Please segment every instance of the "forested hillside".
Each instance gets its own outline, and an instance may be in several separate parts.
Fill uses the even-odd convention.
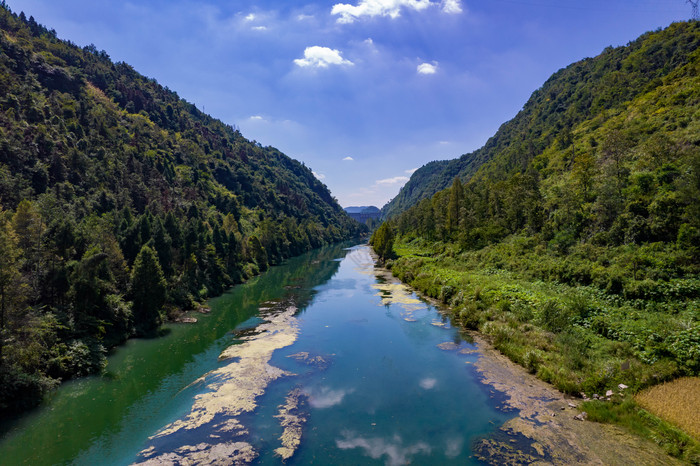
[[[499,130],[482,148],[453,160],[431,162],[417,170],[395,198],[382,208],[385,217],[394,216],[439,191],[449,187],[457,175],[465,182],[478,171],[483,164],[490,161],[489,174],[502,179],[516,172],[523,172],[532,159],[551,147],[570,148],[570,155],[586,150],[587,141],[575,141],[572,133],[577,126],[588,120],[607,120],[614,109],[623,109],[626,103],[655,89],[662,88],[666,77],[689,62],[691,55],[698,47],[697,36],[691,31],[696,25],[678,23],[665,30],[646,34],[622,47],[608,47],[597,57],[584,59],[556,72],[533,94],[520,112],[511,120],[503,124]],[[683,102],[673,102],[677,106]]]
[[[101,370],[106,350],[133,335],[154,335],[163,320],[291,256],[357,234],[364,227],[348,217],[323,184],[304,165],[271,148],[247,140],[237,130],[209,116],[124,63],[113,63],[105,52],[91,47],[79,48],[22,14],[12,14],[2,1],[0,17],[0,412],[19,410],[37,402],[57,381]]]
[[[647,34],[623,48],[605,50],[599,57],[579,62],[555,74],[529,101],[525,109],[482,149],[449,165],[468,163],[458,176],[452,175],[451,186],[438,192],[409,192],[413,200],[423,199],[379,228],[371,241],[396,277],[451,306],[454,324],[481,331],[502,353],[568,394],[593,396],[628,385],[628,393],[675,378],[700,375],[700,22],[675,23],[665,30]],[[629,398],[624,404],[587,405],[592,419],[625,422],[667,447],[671,453],[700,462],[699,444],[638,410]],[[432,170],[433,181],[446,171]]]

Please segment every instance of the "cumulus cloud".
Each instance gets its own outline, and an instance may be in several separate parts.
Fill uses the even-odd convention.
[[[295,59],[294,62],[298,67],[326,68],[330,65],[354,65],[351,61],[345,59],[341,56],[341,52],[337,50],[319,46],[314,46],[310,47],[307,47],[304,52],[304,58]]]
[[[387,16],[394,18],[399,17],[402,8],[410,9],[419,11],[427,8],[433,4],[428,0],[360,0],[357,5],[338,3],[332,7],[331,14],[340,16],[337,20],[338,23],[351,23],[362,17]]]
[[[254,21],[256,17],[256,15],[252,13],[251,13],[244,17],[244,19],[247,21]]]
[[[342,159],[344,161],[351,161],[355,160],[350,156],[348,156]]]
[[[417,72],[420,74],[431,75],[436,73],[437,69],[437,62],[432,62],[434,63],[423,63],[417,66]]]
[[[460,0],[443,0],[442,5],[442,11],[449,14],[457,14],[462,13],[463,10],[461,4]]]
[[[376,182],[377,185],[390,185],[408,182],[409,178],[405,176],[397,176],[395,177],[378,180]]]
[[[258,115],[253,115],[249,117],[249,120],[254,121],[262,121],[265,119],[262,116]]]
[[[378,459],[384,456],[387,456],[385,463],[389,465],[402,465],[410,463],[413,455],[420,453],[429,454],[431,450],[430,446],[424,442],[418,442],[412,445],[408,445],[404,446],[402,440],[398,435],[394,435],[391,439],[375,438],[366,438],[357,436],[351,432],[343,432],[344,438],[336,440],[337,447],[341,449],[348,449],[361,448],[369,456],[374,459]]]
[[[423,389],[428,390],[434,388],[438,381],[434,378],[425,378],[421,380],[420,380],[419,384]]]
[[[353,392],[353,390],[345,390],[343,389],[333,390],[328,387],[322,387],[319,389],[308,393],[309,399],[309,403],[312,407],[321,409],[331,407],[341,403],[346,395]]]
[[[312,171],[312,174],[319,180],[323,180],[327,177],[324,174],[315,172],[316,171]]]

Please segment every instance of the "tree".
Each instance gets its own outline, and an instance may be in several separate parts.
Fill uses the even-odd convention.
[[[16,302],[18,293],[20,288],[21,275],[19,270],[20,252],[16,235],[10,223],[0,218],[1,225],[0,226],[0,366],[2,365],[3,349],[5,337],[5,329],[9,316],[9,311]]]
[[[146,336],[151,335],[155,332],[162,322],[161,310],[165,301],[166,284],[156,252],[150,246],[143,246],[134,263],[131,276],[131,295],[133,302],[133,315],[136,332],[138,336]]]
[[[394,258],[395,254],[393,250],[394,234],[392,229],[386,221],[374,232],[370,240],[370,243],[379,257],[383,261]]]
[[[45,229],[41,215],[35,203],[27,200],[22,200],[19,204],[12,218],[12,226],[17,236],[19,246],[24,253],[25,260],[23,273],[28,277],[28,281],[32,289],[32,300],[40,295],[40,276],[43,272],[42,247],[42,237]]]
[[[459,227],[460,211],[462,203],[463,189],[458,175],[454,180],[450,190],[448,206],[447,207],[447,231],[448,237],[451,237]]]

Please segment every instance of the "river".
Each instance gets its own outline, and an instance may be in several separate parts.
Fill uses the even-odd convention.
[[[491,434],[515,414],[500,409],[499,394],[482,383],[474,365],[480,353],[440,311],[376,269],[367,245],[323,248],[292,259],[210,301],[211,313],[195,315],[197,324],[168,324],[163,337],[131,340],[110,354],[106,374],[65,383],[38,409],[4,426],[0,449],[1,464],[188,464],[221,464],[250,461],[261,464],[339,464],[478,464],[471,449],[476,441]]]

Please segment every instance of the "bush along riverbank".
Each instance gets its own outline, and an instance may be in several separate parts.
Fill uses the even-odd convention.
[[[590,420],[616,423],[657,442],[671,455],[696,463],[700,462],[700,446],[698,441],[678,428],[641,408],[634,400],[634,394],[645,388],[683,376],[697,376],[700,369],[700,329],[697,323],[697,314],[700,307],[700,281],[696,278],[647,279],[641,280],[623,279],[622,266],[637,263],[656,246],[624,246],[614,251],[586,247],[563,258],[538,246],[533,238],[514,236],[504,242],[475,251],[463,251],[455,244],[398,237],[394,245],[394,259],[386,259],[385,264],[399,279],[449,307],[454,324],[480,332],[502,353],[540,378],[565,393],[590,399],[582,405]],[[657,246],[663,251],[652,251],[659,257],[682,262],[682,253],[669,246]],[[583,286],[566,280],[566,275],[587,273],[594,277],[590,284]],[[644,266],[646,272],[655,265],[659,271],[670,262],[663,260]]]

